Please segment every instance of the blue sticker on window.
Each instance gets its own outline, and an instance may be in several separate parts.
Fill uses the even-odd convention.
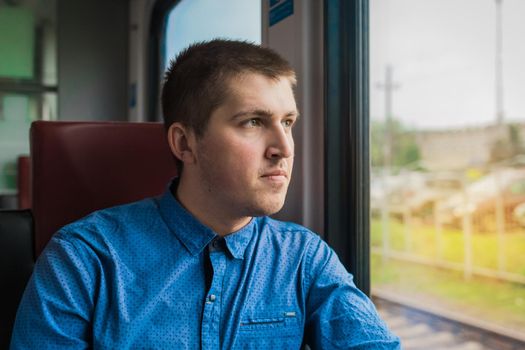
[[[269,21],[269,27],[279,22],[293,14],[293,0],[270,0],[270,7],[278,3],[278,5],[270,8]]]

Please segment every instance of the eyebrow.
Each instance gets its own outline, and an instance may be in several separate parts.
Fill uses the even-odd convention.
[[[267,118],[271,118],[274,114],[269,110],[261,109],[255,108],[257,109],[252,109],[241,111],[232,116],[232,119],[237,119],[246,116],[251,115],[255,115],[261,117]],[[299,116],[299,112],[297,111],[291,111],[287,113],[283,116],[289,117],[293,116],[297,118],[298,120]]]

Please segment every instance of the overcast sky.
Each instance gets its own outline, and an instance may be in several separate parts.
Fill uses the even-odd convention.
[[[496,6],[495,0],[370,0],[370,34],[371,116],[375,119],[385,119],[384,92],[376,84],[384,81],[385,67],[389,64],[393,66],[394,79],[400,86],[393,94],[393,114],[410,126],[417,128],[441,128],[492,123],[495,118],[495,39]],[[525,0],[503,0],[503,56],[504,78],[504,108],[507,119],[525,121]]]

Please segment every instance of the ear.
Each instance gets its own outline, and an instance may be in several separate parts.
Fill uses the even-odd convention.
[[[194,134],[179,122],[174,122],[170,127],[167,134],[168,138],[168,141],[172,154],[180,160],[185,164],[190,164],[195,162],[195,156],[193,151],[194,139]]]

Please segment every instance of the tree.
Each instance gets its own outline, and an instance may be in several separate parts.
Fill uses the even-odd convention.
[[[371,125],[371,158],[372,167],[382,167],[389,163],[391,167],[398,169],[413,166],[421,159],[421,154],[416,141],[415,133],[404,126],[397,119],[392,119],[388,124],[381,121],[372,120]],[[390,154],[389,162],[384,156]]]

